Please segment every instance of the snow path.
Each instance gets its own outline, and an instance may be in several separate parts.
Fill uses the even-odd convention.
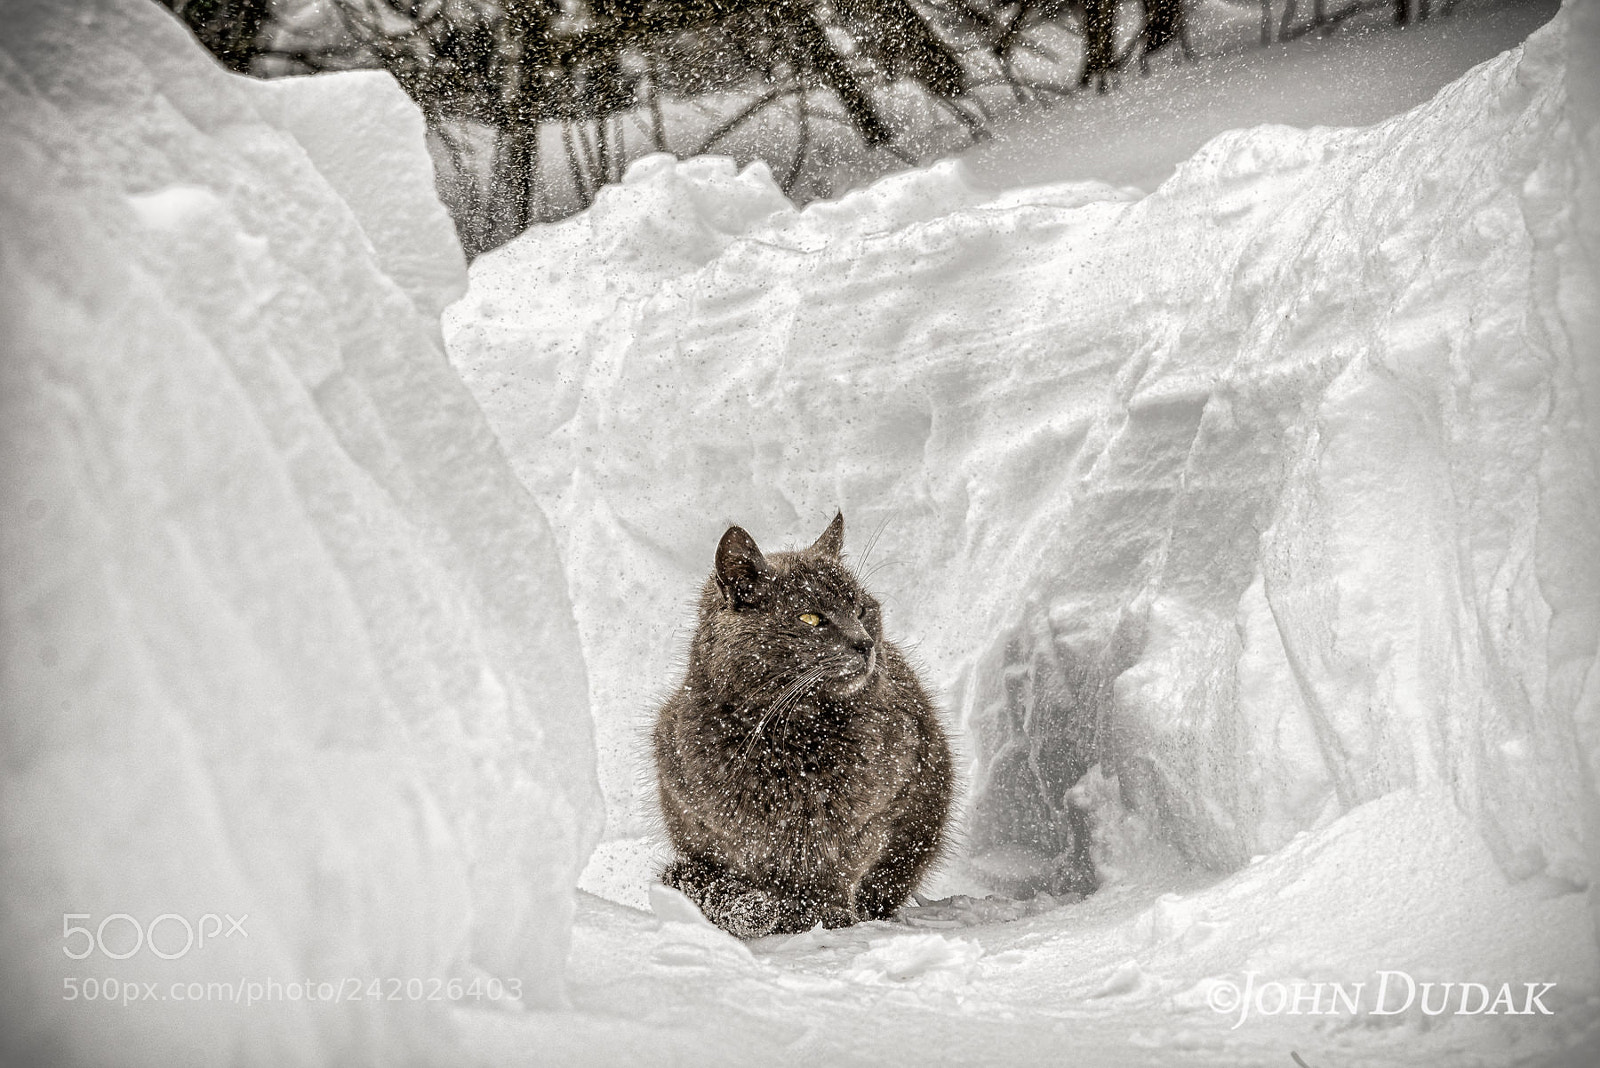
[[[1578,1067],[1600,1047],[1600,1009],[1593,949],[1562,934],[1584,923],[1584,898],[1539,880],[1510,885],[1495,869],[1480,838],[1446,796],[1399,792],[1377,801],[1208,887],[1195,878],[1105,890],[1080,903],[1002,923],[935,907],[907,909],[900,921],[740,943],[708,926],[681,897],[659,891],[656,916],[584,894],[580,899],[568,978],[574,1012],[524,1015],[475,1011],[457,1017],[471,1048],[493,1064],[966,1065],[1288,1065],[1292,1049],[1313,1066],[1503,1065],[1521,1061]],[[1558,984],[1543,1000],[1556,1016],[1429,1018],[1416,1006],[1390,1016],[1374,1015],[1382,970],[1404,971],[1416,981],[1481,981],[1491,989],[1541,960],[1540,980]],[[1218,1012],[1208,1000],[1219,983],[1243,986],[1250,971],[1285,984],[1305,983],[1301,1015]],[[1313,998],[1310,983],[1341,983],[1364,1013],[1346,1012],[1330,987]],[[1400,1010],[1404,980],[1392,976],[1381,1006]]]

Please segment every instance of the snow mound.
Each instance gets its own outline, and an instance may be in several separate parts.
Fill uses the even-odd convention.
[[[842,978],[853,982],[871,985],[892,984],[908,984],[940,990],[957,989],[969,983],[983,954],[982,947],[973,941],[930,933],[904,936],[881,944],[856,956],[841,973]]]
[[[453,1039],[440,984],[489,976],[535,1005],[558,1000],[573,907],[570,888],[599,828],[583,659],[550,529],[443,355],[436,313],[464,290],[464,260],[432,189],[420,115],[386,75],[362,74],[264,84],[225,74],[163,10],[137,0],[10,4],[0,54],[0,295],[3,536],[4,730],[0,1039],[5,1063],[393,1063],[426,1059]],[[258,1004],[238,998],[244,982],[261,984]],[[185,949],[185,925],[210,941]]]
[[[583,216],[535,230],[473,264],[470,294],[445,315],[449,352],[556,528],[590,676],[611,837],[646,834],[651,804],[640,731],[678,671],[696,591],[725,523],[739,521],[764,545],[806,544],[839,505],[847,517],[847,543],[887,604],[889,634],[911,644],[963,729],[972,764],[962,855],[993,887],[1014,893],[1082,889],[1101,820],[1120,820],[1185,863],[1230,871],[1395,790],[1447,788],[1506,874],[1583,890],[1595,877],[1599,718],[1600,526],[1597,516],[1595,133],[1591,30],[1568,35],[1566,15],[1521,47],[1479,67],[1415,110],[1367,129],[1260,128],[1221,135],[1143,200],[1102,186],[1043,187],[985,200],[955,165],[917,173],[799,212],[778,203],[763,169],[651,160]],[[1096,763],[1115,797],[1072,790]]]

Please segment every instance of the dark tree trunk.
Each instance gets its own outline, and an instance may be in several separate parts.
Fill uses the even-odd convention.
[[[495,245],[518,235],[536,220],[534,209],[539,200],[540,172],[538,141],[543,112],[538,73],[548,61],[548,13],[541,3],[514,0],[507,4],[494,57],[493,81],[499,88],[496,143],[489,197],[490,225],[489,241]]]
[[[1187,12],[1184,0],[1144,0],[1143,4],[1146,20],[1141,35],[1140,68],[1142,73],[1148,71],[1148,56],[1176,40],[1179,44],[1185,59],[1193,60],[1194,54],[1188,39],[1186,22]]]
[[[844,60],[835,50],[812,13],[803,13],[792,22],[791,29],[797,64],[813,73],[819,81],[837,95],[858,132],[866,144],[874,146],[886,143],[893,138],[892,132],[879,116],[870,98]]]
[[[1109,87],[1109,79],[1117,64],[1116,35],[1116,0],[1083,0],[1083,32],[1085,47],[1083,66],[1078,82],[1081,87],[1087,87],[1093,79],[1099,92],[1106,92]]]
[[[937,36],[906,0],[834,0],[834,8],[844,20],[862,31],[855,38],[891,80],[905,77],[918,83],[932,95],[948,99],[963,96],[967,89],[966,74],[956,53]]]
[[[239,73],[249,73],[252,60],[260,52],[259,39],[261,28],[266,19],[269,0],[160,0],[187,25],[199,41],[227,67]]]
[[[538,127],[520,123],[511,123],[500,127],[497,134],[490,194],[490,233],[486,235],[490,244],[502,242],[520,233],[536,220],[533,209],[537,201],[538,189],[537,175],[540,164],[537,145]]]

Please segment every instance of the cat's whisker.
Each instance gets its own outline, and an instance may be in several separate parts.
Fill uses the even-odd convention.
[[[879,539],[887,527],[888,517],[884,517],[870,538],[863,552],[857,568],[865,567]]]
[[[823,677],[838,664],[834,661],[830,660],[819,664],[807,672],[784,692],[769,708],[767,714],[769,716],[784,709],[797,701],[805,689]]]
[[[836,664],[832,659],[816,665],[798,678],[764,711],[741,751],[741,760],[746,759],[768,721],[787,704],[797,700],[804,688],[819,680]]]
[[[863,574],[858,576],[858,581],[864,584],[872,579],[882,569],[895,563],[895,561],[887,559],[881,561]]]
[[[756,725],[741,752],[741,759],[746,759],[766,725],[773,717],[782,714],[787,722],[787,714],[798,702],[804,691],[831,671],[848,663],[848,657],[831,657],[817,664],[799,677],[766,709]]]

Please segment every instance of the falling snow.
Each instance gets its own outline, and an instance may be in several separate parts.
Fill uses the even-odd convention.
[[[1,1058],[7,1063],[971,1064],[1593,1064],[1600,1045],[1599,438],[1600,10],[1576,0],[1525,44],[1373,113],[1302,111],[1151,156],[1111,137],[1102,172],[1073,148],[1006,182],[1006,147],[909,171],[798,211],[764,168],[651,156],[583,212],[465,265],[432,183],[420,115],[384,74],[259,83],[227,74],[144,0],[16,0],[0,50],[4,497]],[[778,544],[839,508],[852,519],[847,547],[942,708],[964,774],[956,843],[943,867],[896,918],[740,942],[660,884],[643,729],[676,680],[710,546],[733,520]],[[179,952],[155,920],[240,916],[249,935]],[[1305,105],[1302,56],[1391,47],[1375,39],[1285,50],[1286,93]],[[1126,88],[1151,108],[1201,69]],[[1086,856],[1100,884],[1086,895],[1065,877]]]

